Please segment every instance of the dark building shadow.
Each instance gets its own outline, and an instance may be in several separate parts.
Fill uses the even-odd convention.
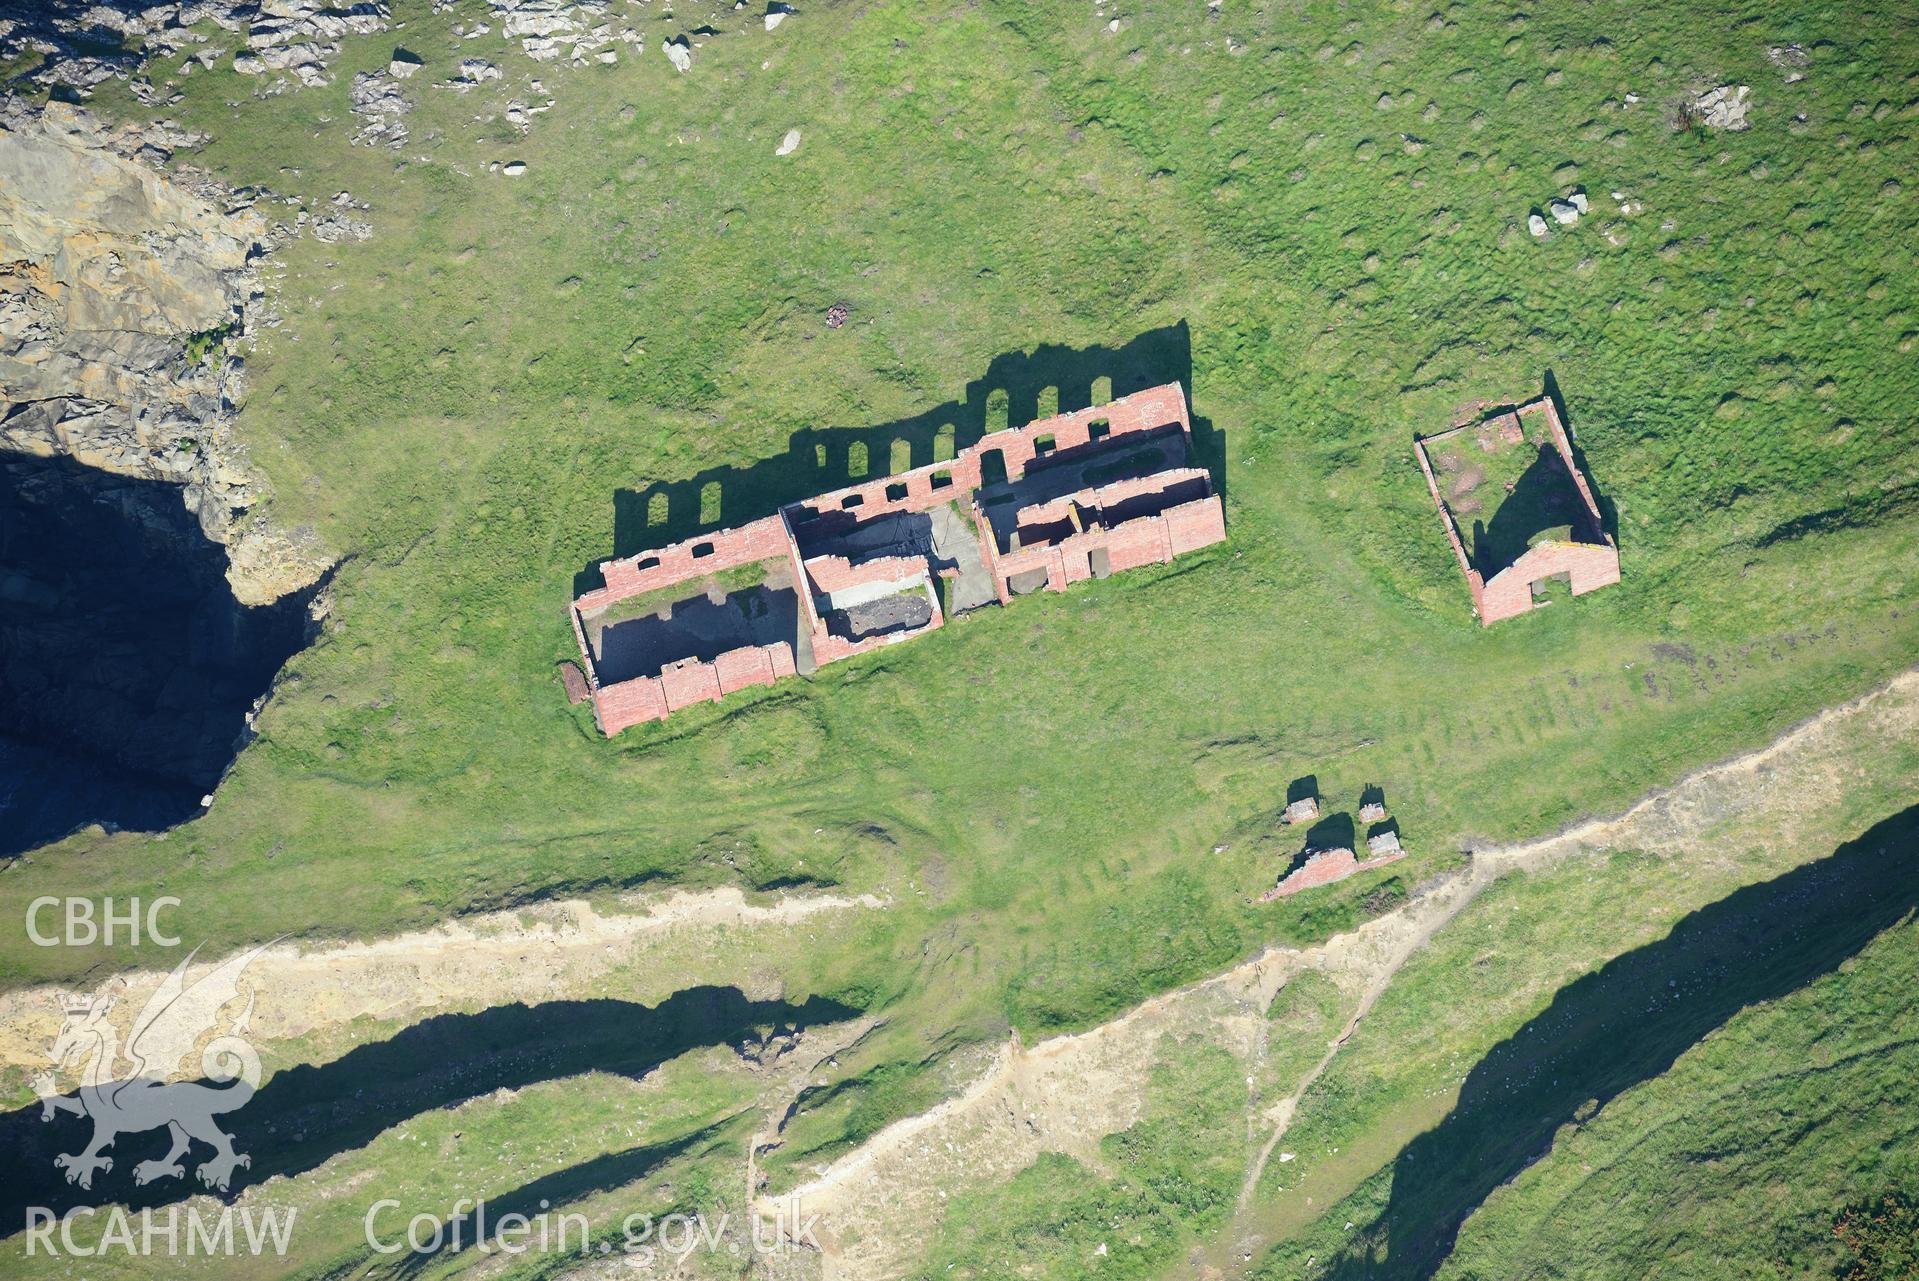
[[[1600,511],[1602,532],[1617,544],[1619,528],[1617,507],[1597,483],[1581,448],[1573,435],[1571,418],[1552,369],[1544,370],[1543,392],[1551,400],[1562,424],[1566,427],[1575,465],[1587,484]]]
[[[1355,1241],[1359,1243],[1323,1274],[1344,1281],[1432,1278],[1452,1250],[1461,1224],[1491,1193],[1549,1151],[1559,1126],[1589,1117],[1623,1092],[1668,1070],[1683,1053],[1746,1007],[1785,996],[1824,976],[1919,907],[1919,805],[1875,826],[1828,857],[1743,889],[1682,919],[1665,939],[1627,953],[1561,989],[1548,1009],[1493,1049],[1471,1071],[1453,1109],[1439,1125],[1406,1145],[1396,1162],[1388,1207]],[[1658,875],[1658,865],[1620,874]]]
[[[741,646],[795,641],[798,634],[798,597],[792,588],[757,586],[728,594],[719,605],[703,594],[673,603],[658,614],[649,614],[607,625],[600,634],[595,668],[598,679],[608,684],[658,673],[664,664],[691,657],[706,662]]]
[[[1184,321],[1144,333],[1122,345],[1073,348],[1052,345],[995,356],[982,377],[967,384],[963,396],[906,419],[864,428],[807,428],[792,434],[786,453],[748,465],[712,468],[684,480],[663,481],[614,492],[614,546],[575,576],[575,595],[601,586],[598,563],[669,545],[710,529],[735,526],[773,514],[786,505],[863,480],[932,464],[975,444],[990,431],[1039,419],[1043,392],[1057,391],[1059,412],[1070,412],[1100,402],[1174,381],[1186,388],[1192,420],[1195,464],[1210,471],[1216,492],[1225,497],[1224,442],[1211,423],[1192,410],[1190,327]]]
[[[1537,535],[1560,526],[1570,527],[1576,537],[1594,537],[1598,532],[1589,528],[1591,521],[1557,449],[1550,442],[1539,444],[1535,457],[1493,513],[1490,522],[1474,521],[1472,564],[1488,580],[1520,559]]]
[[[310,1171],[337,1154],[364,1146],[384,1131],[409,1118],[491,1093],[596,1071],[638,1078],[692,1049],[709,1046],[758,1046],[769,1035],[854,1018],[858,1010],[816,996],[803,1003],[750,1000],[736,988],[704,986],[681,991],[654,1007],[616,1000],[558,1001],[531,1006],[516,1004],[428,1019],[379,1042],[361,1046],[324,1065],[295,1067],[271,1076],[252,1099],[218,1120],[252,1164],[235,1171],[228,1197],[277,1175],[294,1176]],[[124,1134],[105,1152],[114,1163],[87,1191],[68,1184],[54,1157],[84,1149],[92,1129],[86,1119],[61,1112],[48,1124],[38,1103],[0,1116],[0,1141],[14,1156],[14,1168],[0,1197],[0,1222],[22,1225],[26,1206],[43,1206],[58,1214],[73,1206],[118,1203],[132,1208],[173,1203],[206,1191],[193,1171],[212,1151],[197,1143],[185,1160],[186,1175],[136,1187],[132,1173],[137,1162],[167,1153],[166,1129]]]
[[[1309,850],[1354,849],[1355,821],[1350,813],[1341,812],[1325,816],[1313,825],[1306,834],[1305,845]]]

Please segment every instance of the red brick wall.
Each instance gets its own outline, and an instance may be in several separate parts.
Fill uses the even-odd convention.
[[[1352,850],[1343,848],[1317,854],[1261,897],[1261,901],[1270,901],[1345,879],[1361,871],[1368,870],[1397,861],[1405,857],[1404,851],[1382,855],[1360,862]]]
[[[1176,424],[1190,435],[1190,422],[1182,386],[1175,383],[1141,391],[1100,406],[1090,407],[984,436],[969,452],[975,459],[996,448],[1003,451],[1009,479],[1019,479],[1037,455],[1036,443],[1045,436],[1054,437],[1054,452],[1063,452],[1089,443],[1091,424],[1103,420],[1110,425],[1109,439]]]
[[[791,542],[784,519],[777,514],[734,529],[713,531],[667,547],[632,557],[601,563],[605,587],[583,594],[574,604],[579,611],[590,612],[631,596],[758,561],[787,556]],[[709,545],[713,550],[705,556],[696,556],[693,549]]]
[[[1010,596],[1004,584],[1014,576],[1039,567],[1048,571],[1048,590],[1059,590],[1090,576],[1089,559],[1092,550],[1107,549],[1112,572],[1172,561],[1175,556],[1224,540],[1223,506],[1215,494],[1174,507],[1161,514],[1127,521],[1116,527],[1072,535],[1058,543],[999,554],[991,567],[1001,587],[1002,601]]]
[[[1170,555],[1174,557],[1223,541],[1226,536],[1222,503],[1218,496],[1212,495],[1168,510],[1164,515],[1167,524]]]
[[[1603,529],[1603,516],[1584,476],[1575,461],[1569,437],[1557,413],[1556,407],[1549,396],[1521,408],[1518,412],[1522,419],[1528,414],[1543,415],[1550,435],[1575,485],[1595,529]],[[1613,540],[1602,532],[1602,536],[1609,544]]]
[[[662,718],[668,711],[660,679],[652,677],[643,677],[600,688],[595,692],[594,703],[602,732],[610,736],[630,726]]]
[[[603,732],[611,736],[630,726],[663,718],[670,712],[697,702],[712,702],[744,688],[772,684],[779,678],[794,675],[796,670],[792,647],[783,641],[769,646],[748,646],[722,653],[710,662],[690,658],[666,667],[659,677],[641,677],[598,689],[593,699]]]
[[[1489,624],[1525,613],[1533,608],[1531,585],[1537,581],[1563,572],[1569,576],[1575,596],[1620,581],[1618,552],[1607,544],[1585,544],[1555,541],[1533,546],[1510,566],[1485,583],[1480,607],[1482,623]]]
[[[1476,612],[1481,604],[1480,575],[1472,568],[1455,522],[1441,494],[1429,459],[1424,439],[1415,437],[1415,452],[1428,486],[1429,491],[1459,565],[1471,588]]]
[[[818,592],[829,594],[863,584],[900,581],[927,575],[926,559],[917,557],[879,557],[853,565],[845,556],[817,556],[804,562],[805,570]]]
[[[918,629],[870,637],[857,641],[830,634],[823,626],[815,631],[811,639],[815,664],[820,666],[926,634],[943,626],[945,619],[936,596],[931,599],[932,615],[928,623]]]

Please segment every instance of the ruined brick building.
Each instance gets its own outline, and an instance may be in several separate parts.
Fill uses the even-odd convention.
[[[797,503],[742,526],[712,532],[599,566],[604,585],[578,596],[570,609],[599,726],[609,735],[680,709],[936,630],[952,614],[1154,563],[1224,540],[1223,506],[1205,469],[1192,465],[1192,430],[1183,389],[1172,383],[984,437],[949,460],[873,479]]]
[[[1555,583],[1574,597],[1620,581],[1620,557],[1589,484],[1579,467],[1553,399],[1545,396],[1520,406],[1501,408],[1431,436],[1415,438],[1415,452],[1453,550],[1466,579],[1477,615],[1484,626],[1522,614],[1547,601]],[[1469,546],[1460,519],[1477,516]]]

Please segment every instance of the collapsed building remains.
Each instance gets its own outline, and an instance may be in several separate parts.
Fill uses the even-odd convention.
[[[577,597],[570,609],[598,723],[608,736],[698,702],[707,702],[938,629],[950,615],[1173,558],[1225,539],[1223,508],[1207,470],[1192,465],[1191,423],[1183,390],[1176,382],[985,436],[950,460],[859,483],[785,507],[771,516],[600,565],[603,586]]]
[[[1260,902],[1269,902],[1279,898],[1289,897],[1302,891],[1343,880],[1358,873],[1401,860],[1406,856],[1395,836],[1390,843],[1369,844],[1371,857],[1363,861],[1358,860],[1353,850],[1344,848],[1309,852],[1302,864],[1281,879],[1278,884],[1260,896]]]
[[[1530,611],[1559,583],[1576,596],[1620,581],[1620,562],[1616,541],[1606,530],[1600,509],[1574,457],[1570,441],[1551,396],[1519,406],[1500,408],[1431,436],[1415,438],[1415,451],[1453,550],[1468,583],[1476,614],[1484,626]],[[1471,551],[1460,529],[1460,517],[1483,517],[1474,521]]]

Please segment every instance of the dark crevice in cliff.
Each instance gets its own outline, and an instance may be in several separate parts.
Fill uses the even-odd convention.
[[[231,763],[246,734],[248,714],[284,662],[308,640],[308,605],[316,587],[255,609],[238,603],[225,579],[226,549],[206,537],[177,485],[110,474],[66,459],[0,453],[0,856],[16,855],[92,822],[139,830],[163,829],[191,817]]]

